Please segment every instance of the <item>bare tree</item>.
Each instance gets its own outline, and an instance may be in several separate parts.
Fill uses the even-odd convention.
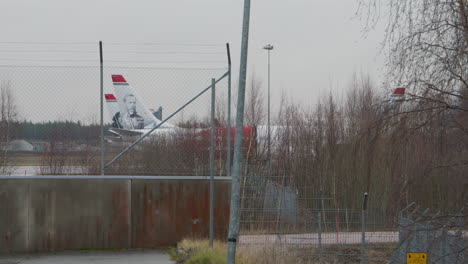
[[[383,17],[379,15],[381,10],[386,10],[387,23],[384,46],[388,50],[387,65],[387,82],[390,87],[407,87],[406,107],[397,113],[400,117],[396,119],[390,115],[386,121],[396,126],[391,131],[391,138],[398,143],[398,154],[408,159],[395,159],[393,161],[411,164],[406,168],[396,167],[391,171],[400,175],[392,175],[393,179],[401,185],[393,187],[393,196],[410,200],[411,198],[432,200],[434,195],[426,190],[440,191],[449,177],[460,186],[468,187],[466,172],[467,165],[468,105],[468,0],[409,0],[405,1],[395,0],[384,1],[370,0],[359,0],[360,6],[358,14],[368,20],[368,29]],[[423,178],[430,178],[433,182],[414,192],[415,183]],[[418,156],[401,155],[402,151],[406,152],[411,149]],[[446,206],[453,206],[453,202],[438,198]],[[456,197],[457,201],[466,200],[466,195]],[[417,197],[408,193],[411,188]],[[447,151],[447,147],[453,145],[452,151]],[[395,146],[391,146],[392,151],[396,154]],[[434,204],[440,206],[439,202]]]
[[[265,113],[264,106],[264,102],[262,90],[262,84],[260,80],[253,74],[252,75],[248,92],[248,96],[245,117],[247,126],[259,126],[264,119]]]
[[[40,173],[42,175],[61,175],[67,173],[67,169],[70,165],[70,152],[71,142],[67,139],[68,135],[67,130],[63,127],[59,128],[56,128],[51,131],[48,136],[48,142],[49,144],[48,149],[42,152],[40,162],[41,160]]]
[[[0,139],[4,146],[3,155],[0,161],[0,173],[4,175],[8,175],[12,173],[13,169],[9,163],[9,159],[11,156],[8,152],[8,146],[10,141],[12,137],[12,124],[17,120],[18,116],[18,111],[14,95],[12,90],[10,81],[2,81],[0,84]]]
[[[223,126],[227,126],[227,103],[226,99],[227,97],[225,93],[221,90],[221,92],[218,92],[216,95],[215,115],[215,118],[219,124],[219,125]]]
[[[468,111],[468,0],[410,0],[406,1],[392,0],[382,2],[375,0],[360,0],[360,14],[368,18],[371,23],[376,22],[378,10],[384,5],[383,9],[388,11],[388,21],[384,45],[389,48],[388,61],[388,77],[389,83],[392,87],[399,86],[407,87],[411,96],[411,100],[422,104],[421,109],[436,110],[442,110],[451,109],[460,110],[464,112]]]

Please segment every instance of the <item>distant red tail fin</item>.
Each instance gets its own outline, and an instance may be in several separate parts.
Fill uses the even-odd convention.
[[[393,97],[397,97],[397,98],[405,96],[405,90],[407,89],[403,88],[396,88],[393,92],[391,96]]]

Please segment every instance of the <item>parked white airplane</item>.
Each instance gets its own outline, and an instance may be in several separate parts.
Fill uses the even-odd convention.
[[[135,90],[129,84],[122,75],[112,75],[112,79],[115,93],[109,93],[104,95],[112,123],[112,128],[108,130],[122,140],[127,137],[140,136],[147,133],[160,124],[161,120],[157,119],[153,114],[143,103]],[[196,133],[193,142],[186,142],[186,144],[194,145],[207,150],[209,142],[211,130],[210,128],[198,129],[187,129],[165,122],[151,133],[151,135],[170,135],[173,133]],[[228,127],[216,125],[215,133],[216,137],[216,146],[222,147],[220,149],[225,148],[227,141],[227,136],[230,131],[231,135],[231,146],[234,147],[235,127],[228,129]],[[244,126],[243,131],[244,145],[255,146],[257,138],[256,127],[248,126]],[[266,138],[267,133],[265,129],[258,129],[261,133],[260,138]]]
[[[114,87],[115,94],[105,94],[105,99],[108,106],[109,113],[112,121],[112,127],[109,131],[119,136],[135,136],[145,134],[161,123],[143,103],[137,94],[124,78],[122,75],[112,75],[112,79]],[[155,134],[162,133],[167,133],[168,131],[172,131],[177,127],[167,122],[154,131]]]

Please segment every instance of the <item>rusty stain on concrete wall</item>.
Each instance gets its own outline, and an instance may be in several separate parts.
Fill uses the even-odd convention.
[[[133,247],[151,247],[175,245],[176,242],[183,238],[188,236],[195,237],[206,237],[208,233],[209,201],[209,186],[208,181],[193,180],[177,181],[166,180],[164,181],[140,181],[132,183],[132,197]],[[215,201],[215,227],[219,236],[223,237],[227,235],[227,231],[229,216],[230,182],[227,181],[223,182],[216,182]]]
[[[205,180],[80,180],[20,180],[2,180],[0,187],[0,253],[53,251],[60,250],[86,248],[148,248],[173,245],[184,237],[207,237],[208,231],[209,201],[209,182]],[[230,180],[216,180],[215,185],[215,233],[219,238],[226,237],[229,217]]]

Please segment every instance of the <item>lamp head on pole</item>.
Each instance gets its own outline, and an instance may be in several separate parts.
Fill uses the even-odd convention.
[[[271,51],[269,50],[273,50],[274,46],[273,48],[273,45],[269,44],[265,46],[264,45],[263,49]]]

